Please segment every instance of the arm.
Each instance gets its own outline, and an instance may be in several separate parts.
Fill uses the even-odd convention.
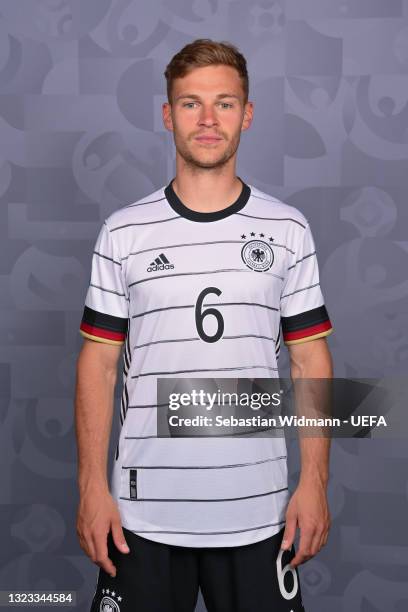
[[[301,532],[299,549],[291,562],[292,568],[314,556],[327,541],[330,524],[330,519],[327,498],[327,488],[329,472],[330,437],[309,437],[300,435],[299,440],[301,459],[301,471],[298,486],[289,502],[286,517],[286,524],[282,548],[290,549],[294,541],[297,525]],[[287,346],[290,354],[291,375],[292,379],[303,378],[308,379],[319,378],[330,379],[333,375],[332,361],[325,337]]]
[[[122,552],[128,551],[122,530],[119,512],[109,490],[107,475],[107,461],[114,403],[113,398],[117,375],[117,363],[122,347],[117,345],[85,339],[78,358],[75,400],[75,427],[78,457],[78,483],[80,499],[77,520],[77,531],[81,546],[91,559],[113,576],[116,569],[107,555],[107,535],[111,530],[115,542]]]

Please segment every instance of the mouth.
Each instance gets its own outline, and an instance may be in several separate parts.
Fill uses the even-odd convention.
[[[222,138],[214,136],[198,136],[200,137],[196,137],[195,140],[201,143],[206,144],[214,144],[219,142],[223,139]]]

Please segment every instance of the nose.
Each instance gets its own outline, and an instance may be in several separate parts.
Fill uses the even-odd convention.
[[[215,108],[211,105],[204,105],[204,103],[201,107],[201,111],[199,117],[199,125],[212,126],[218,123]]]

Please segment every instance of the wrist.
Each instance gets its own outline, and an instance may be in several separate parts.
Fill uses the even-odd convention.
[[[328,485],[329,475],[327,472],[323,472],[315,469],[313,470],[305,470],[301,471],[299,480],[299,484],[306,485],[310,486],[317,485],[327,488]]]
[[[80,495],[84,494],[90,490],[94,491],[109,492],[109,486],[108,482],[106,478],[100,475],[90,474],[86,474],[78,476],[78,487]]]

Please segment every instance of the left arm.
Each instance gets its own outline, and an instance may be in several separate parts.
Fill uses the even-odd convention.
[[[290,549],[294,540],[297,526],[301,531],[299,549],[289,565],[293,567],[313,557],[326,544],[330,525],[330,520],[326,489],[328,485],[330,441],[330,437],[315,437],[299,436],[299,440],[301,459],[301,471],[298,485],[289,502],[286,514],[286,525],[281,548]],[[288,345],[292,379],[301,378],[308,379],[321,378],[328,379],[333,377],[333,367],[331,357],[325,336],[308,341]]]

